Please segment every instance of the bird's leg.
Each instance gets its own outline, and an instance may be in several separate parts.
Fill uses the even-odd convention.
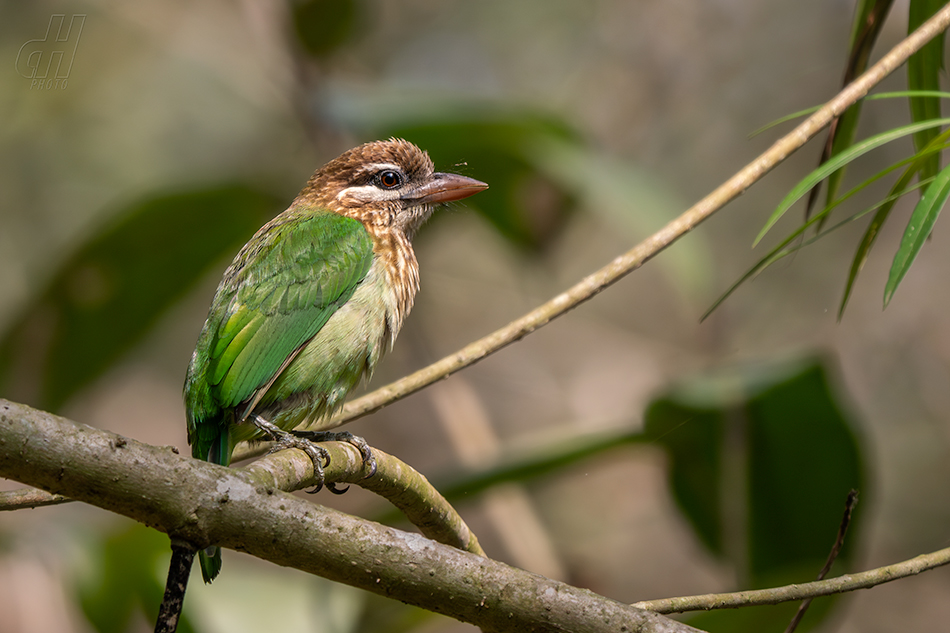
[[[356,436],[347,431],[338,432],[322,431],[299,431],[295,430],[290,432],[295,436],[302,439],[306,439],[312,442],[341,441],[349,443],[358,449],[361,455],[363,464],[369,467],[370,471],[366,478],[372,477],[376,473],[377,467],[376,460],[368,444],[362,437]],[[341,494],[346,491],[346,488],[338,491],[332,483],[327,485],[328,489],[336,494]]]
[[[254,425],[276,443],[267,454],[290,448],[297,448],[305,452],[311,459],[314,469],[314,475],[317,480],[315,488],[309,492],[316,493],[324,486],[324,468],[329,465],[330,459],[328,451],[314,442],[311,438],[298,436],[297,434],[285,431],[256,414],[249,416]]]

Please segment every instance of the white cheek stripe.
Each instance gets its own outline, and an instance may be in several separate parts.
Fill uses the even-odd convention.
[[[365,185],[361,186],[349,187],[340,191],[336,196],[336,200],[342,202],[345,198],[353,199],[365,202],[386,201],[395,199],[399,197],[399,192],[396,190],[383,190],[374,185]]]
[[[353,198],[362,201],[380,201],[391,200],[397,197],[395,190],[391,191],[382,190],[375,185],[362,185],[364,186],[350,187],[341,190],[336,196],[336,200],[341,201],[346,198]],[[389,163],[370,163],[362,167],[357,174],[374,173],[385,170],[391,170],[402,173],[401,167],[397,165]]]

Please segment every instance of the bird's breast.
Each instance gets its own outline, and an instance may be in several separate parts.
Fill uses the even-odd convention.
[[[258,412],[281,428],[288,429],[304,424],[319,429],[321,421],[342,405],[347,395],[365,378],[369,378],[383,354],[390,348],[412,303],[414,288],[418,287],[417,274],[415,287],[397,288],[390,280],[393,273],[382,258],[377,257],[349,300],[337,309],[326,323],[284,370],[262,399]],[[406,297],[407,289],[413,293]]]
[[[380,281],[385,287],[383,294],[387,312],[387,320],[391,333],[391,344],[411,309],[419,286],[419,266],[409,238],[399,230],[388,230],[367,226],[373,240],[373,249],[375,257],[373,268],[379,267],[383,277]]]

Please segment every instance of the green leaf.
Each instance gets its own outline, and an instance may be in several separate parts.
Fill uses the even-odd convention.
[[[851,422],[847,419],[830,386],[825,365],[819,358],[741,367],[688,381],[651,403],[645,415],[645,435],[667,452],[671,485],[675,499],[702,543],[716,556],[735,567],[742,588],[808,581],[820,571],[834,542],[849,490],[856,489],[866,495],[860,446]],[[857,544],[853,531],[845,542],[837,565],[846,570]]]
[[[936,97],[944,99],[950,98],[950,92],[935,90],[906,90],[902,91],[894,91],[883,93],[878,93],[864,97],[863,101],[872,101],[885,99],[904,98],[913,96],[926,97]],[[772,128],[788,121],[810,115],[819,110],[822,106],[819,105],[810,107],[781,117],[755,130],[748,135],[750,139]]]
[[[908,89],[913,90],[939,90],[939,78],[943,58],[944,34],[940,34],[911,56],[908,62]],[[916,29],[947,3],[945,0],[911,0],[909,9],[908,26],[909,33]],[[938,98],[932,97],[913,96],[909,99],[912,118],[915,122],[937,119],[941,116],[941,103]],[[933,154],[925,161],[921,169],[921,178],[932,178],[940,169],[940,154]],[[914,132],[914,144],[919,149],[923,148],[938,134],[938,130],[931,128]]]
[[[305,0],[292,3],[292,22],[299,42],[310,55],[317,58],[326,58],[343,46],[353,37],[359,17],[357,3],[353,0]]]
[[[460,475],[456,474],[433,478],[433,484],[451,504],[473,499],[491,487],[510,482],[525,483],[616,449],[645,441],[640,431],[621,431],[573,438],[544,447],[530,453],[508,456],[500,463],[492,465],[486,469]],[[372,518],[378,522],[389,524],[399,521],[403,514],[394,508]]]
[[[439,169],[465,172],[465,165],[477,166],[477,177],[490,184],[490,188],[466,203],[490,221],[501,234],[518,247],[530,252],[538,252],[555,238],[576,207],[576,196],[571,190],[545,172],[538,163],[533,150],[546,141],[554,140],[578,144],[579,138],[575,131],[558,119],[531,112],[488,109],[452,108],[439,115],[393,121],[377,130],[376,135],[403,137],[426,149]]]
[[[900,246],[894,258],[884,293],[884,307],[888,305],[894,293],[914,261],[930,233],[939,214],[950,195],[950,166],[942,170],[928,186],[914,210],[903,235]]]
[[[840,321],[851,295],[857,277],[865,263],[880,231],[895,203],[908,187],[912,179],[921,169],[924,159],[929,152],[942,151],[945,147],[944,143],[950,138],[950,131],[944,131],[932,140],[924,150],[917,155],[891,189],[890,194],[883,204],[878,209],[859,243],[852,261],[838,313],[838,320]]]
[[[772,121],[750,133],[747,138],[753,138],[764,132],[785,122],[810,115],[821,109],[822,106],[818,105],[819,106],[813,106],[784,116]]]
[[[232,255],[260,225],[280,209],[281,202],[273,196],[240,183],[178,193],[161,193],[120,210],[114,221],[65,260],[44,288],[24,310],[0,341],[0,386],[4,393],[48,410],[56,410],[75,392],[98,377],[127,350],[145,335],[166,309],[193,287],[211,268]]]
[[[913,178],[923,157],[930,153],[941,151],[950,147],[942,143],[950,137],[950,133],[944,133],[939,136],[922,152],[888,167],[867,179],[828,205],[823,210],[811,217],[779,243],[730,286],[707,310],[699,321],[704,321],[734,292],[744,283],[777,261],[837,229],[879,208],[888,212],[893,205],[908,189],[908,184]],[[786,248],[802,235],[812,226],[824,222],[834,208],[842,204],[872,184],[904,165],[909,165],[888,196],[871,207],[853,215],[829,229],[820,233],[796,247]],[[852,265],[852,276],[849,280],[845,301],[857,272]],[[919,184],[915,188],[925,185],[927,181]],[[881,211],[877,212],[875,220],[881,215]]]
[[[846,85],[866,70],[871,51],[883,26],[893,0],[862,0],[856,9],[851,34],[849,55],[842,84]],[[839,154],[853,145],[863,103],[862,99],[850,107],[833,123],[829,131],[830,137],[822,156],[821,162]],[[836,198],[846,169],[842,167],[829,175],[827,183],[826,204],[830,205]],[[824,222],[820,222],[817,231],[821,230]],[[809,208],[813,205],[810,200]]]
[[[905,195],[919,188],[927,187],[933,179],[929,179],[910,186],[905,186],[895,190],[888,196],[874,205],[852,215],[806,240],[794,246],[788,247],[809,228],[813,225],[823,220],[831,209],[852,196],[855,190],[838,199],[831,205],[804,223],[771,251],[754,265],[720,296],[703,315],[700,320],[703,321],[743,283],[747,281],[778,261],[816,242],[840,228],[853,222],[876,210],[883,208],[891,208],[896,201]],[[849,290],[853,279],[849,279]]]
[[[765,235],[778,221],[790,207],[822,180],[835,170],[870,151],[887,143],[922,130],[938,127],[950,123],[950,119],[938,119],[912,124],[884,132],[852,146],[847,150],[833,157],[810,173],[791,190],[775,209],[754,241],[753,246],[757,245]]]
[[[950,98],[950,92],[938,90],[905,90],[901,91],[893,91],[866,96],[864,100],[875,100],[899,98],[914,97],[933,97],[941,99],[946,99]]]

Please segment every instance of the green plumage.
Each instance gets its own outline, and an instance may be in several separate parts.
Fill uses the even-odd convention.
[[[400,328],[418,288],[418,266],[409,241],[437,204],[462,199],[488,186],[468,177],[434,172],[429,156],[410,142],[392,139],[358,146],[318,169],[289,209],[261,228],[236,256],[219,285],[187,371],[185,387],[188,438],[194,458],[228,466],[236,443],[268,435],[284,446],[300,447],[312,457],[316,474],[322,467],[319,448],[285,433],[305,424],[316,431],[364,377],[369,376]],[[214,546],[199,553],[205,581],[215,578],[221,566],[220,549]],[[363,441],[350,437],[370,464],[373,457]]]
[[[251,402],[261,409],[287,398],[292,406],[270,421],[288,431],[313,413],[324,414],[329,403],[315,407],[307,385],[284,377],[290,367],[285,362],[312,339],[366,278],[373,260],[372,241],[360,221],[321,210],[306,215],[292,214],[262,228],[242,250],[220,284],[191,361],[186,379],[185,396],[189,439],[194,457],[227,466],[236,443],[259,434],[253,424],[240,424],[250,412]],[[221,569],[220,548],[213,547],[198,553],[204,579],[211,581]],[[342,378],[349,383],[339,399],[358,382],[366,365],[355,371],[325,366],[324,372],[338,371],[337,379]]]
[[[366,278],[373,260],[372,241],[360,221],[318,209],[310,214],[294,214],[265,226],[241,251],[220,284],[198,341],[186,379],[185,394],[189,439],[194,457],[228,465],[235,442],[252,437],[257,429],[248,424],[234,437],[235,425],[250,413],[245,403],[256,397],[261,408],[292,395],[296,386],[304,392],[308,386],[277,376],[288,357],[313,338],[337,310],[351,298],[358,285]],[[290,429],[278,420],[270,420],[281,428]],[[270,385],[263,394],[257,392]]]

